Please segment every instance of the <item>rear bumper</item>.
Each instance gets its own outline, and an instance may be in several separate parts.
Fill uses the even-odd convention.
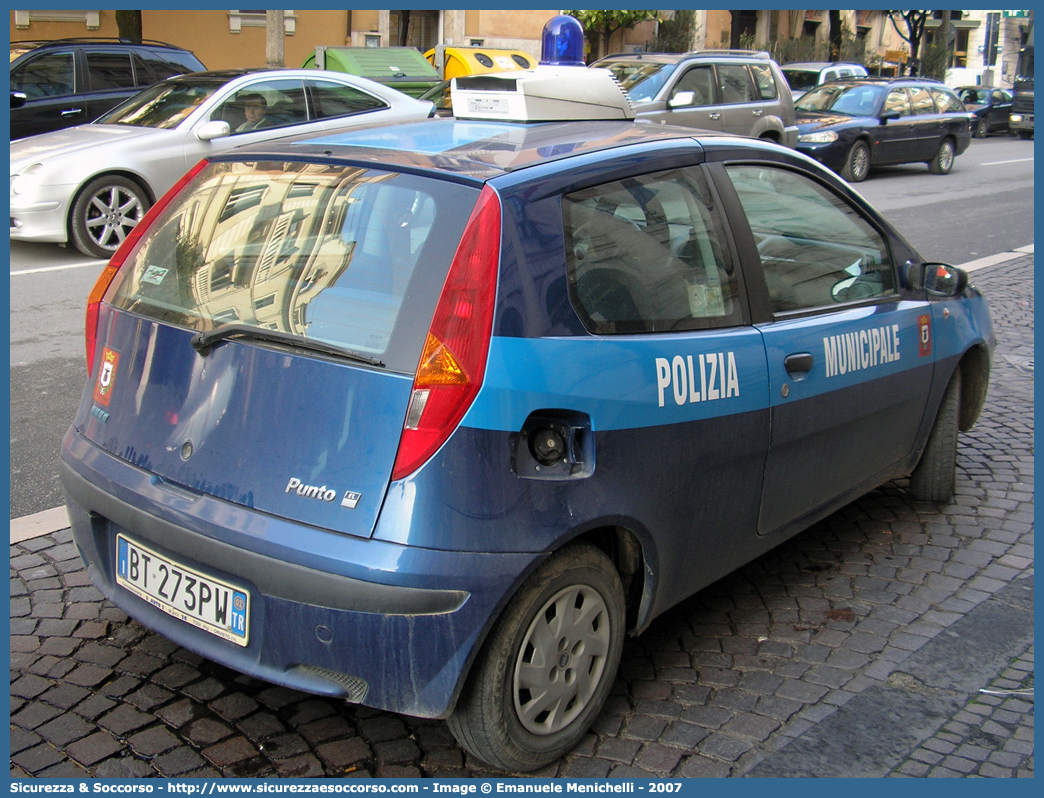
[[[166,484],[144,471],[114,457],[85,440],[73,429],[67,434],[62,451],[61,475],[75,540],[92,580],[108,599],[136,619],[184,647],[233,669],[283,686],[421,717],[443,717],[450,711],[472,656],[504,600],[538,555],[444,552],[321,532]],[[244,648],[177,620],[117,585],[114,576],[115,537],[120,532],[172,559],[248,590],[251,604],[250,643]]]

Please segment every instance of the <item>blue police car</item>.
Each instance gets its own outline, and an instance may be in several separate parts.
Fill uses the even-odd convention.
[[[62,476],[76,543],[98,588],[136,620],[208,658],[273,683],[411,715],[446,719],[462,746],[496,767],[533,770],[568,752],[596,718],[613,683],[625,636],[640,633],[660,613],[876,486],[907,475],[912,495],[944,502],[954,493],[957,435],[974,424],[984,401],[994,339],[986,303],[958,268],[924,261],[884,218],[840,180],[809,158],[769,143],[635,122],[625,97],[595,69],[567,80],[552,72],[458,80],[453,104],[458,117],[273,142],[215,156],[194,168],[156,205],[108,265],[88,301],[88,386],[62,449]],[[580,87],[583,105],[564,96]]]

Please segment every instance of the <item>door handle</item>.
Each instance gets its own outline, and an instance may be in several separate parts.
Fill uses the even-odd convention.
[[[784,361],[784,366],[787,372],[793,377],[797,378],[797,375],[805,375],[812,369],[814,362],[813,354],[808,353],[798,353],[787,356]]]
[[[754,109],[752,112],[753,116],[758,117],[759,117],[763,114],[763,110],[761,109]]]
[[[722,117],[720,112],[715,112],[717,113],[710,113],[708,117],[712,120],[718,120]]]
[[[65,117],[76,115],[82,113],[82,109],[78,108],[66,110],[60,112],[60,116]]]

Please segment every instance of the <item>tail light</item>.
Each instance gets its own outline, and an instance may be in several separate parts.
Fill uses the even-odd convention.
[[[499,198],[488,185],[482,191],[466,226],[452,262],[430,326],[415,378],[406,420],[392,474],[394,481],[407,476],[426,462],[454,431],[473,401],[482,384],[491,336],[500,248],[501,212]]]
[[[97,329],[100,305],[122,267],[138,243],[157,217],[190,180],[206,166],[207,162],[204,158],[187,173],[153,205],[118,248],[98,278],[88,298],[85,329],[86,358],[88,375],[92,373],[97,337]]]

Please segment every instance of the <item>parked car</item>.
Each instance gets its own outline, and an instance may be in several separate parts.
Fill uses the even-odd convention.
[[[161,42],[146,40],[141,43],[132,43],[117,39],[65,39],[50,41],[24,41],[11,43],[10,83],[11,98],[10,133],[12,140],[89,122],[146,87],[171,76],[204,70],[205,66],[192,52]]]
[[[795,102],[806,92],[819,85],[839,79],[854,77],[864,77],[869,74],[863,64],[836,62],[792,62],[782,66],[782,71],[790,87]]]
[[[471,79],[461,107],[476,115],[270,141],[217,154],[194,167],[131,234],[91,292],[87,312],[88,385],[62,449],[61,475],[75,542],[96,585],[113,604],[181,646],[257,678],[390,711],[443,719],[466,750],[492,765],[512,771],[540,768],[574,747],[597,717],[614,681],[626,633],[641,633],[658,614],[883,482],[897,478],[919,500],[946,502],[954,495],[957,430],[973,426],[985,400],[994,338],[986,302],[957,267],[926,262],[881,215],[837,177],[799,153],[765,142],[619,118],[629,105],[614,83],[616,120],[548,121],[571,81],[546,73],[506,80]]]
[[[678,125],[766,139],[792,147],[797,143],[793,103],[789,86],[778,65],[764,52],[728,50],[706,50],[682,54],[646,53],[608,55],[590,66],[609,69],[627,92],[634,105],[639,119],[666,124]]]
[[[90,124],[11,142],[10,233],[11,240],[71,243],[82,253],[100,258],[110,257],[159,196],[198,160],[235,146],[310,131],[314,132],[354,125],[423,119],[435,112],[431,105],[364,78],[314,70],[233,70],[197,73],[169,79],[147,89]],[[259,128],[247,122],[247,104],[267,106]]]
[[[1013,103],[1013,95],[1002,89],[979,86],[960,87],[955,90],[965,106],[973,115],[973,134],[975,138],[985,138],[992,132],[1009,132],[1009,118]]]
[[[796,105],[799,134],[797,148],[840,174],[851,183],[865,180],[872,166],[925,162],[933,174],[949,174],[955,158],[969,147],[971,116],[954,92],[937,81],[919,78],[874,78],[833,82],[809,91]]]

